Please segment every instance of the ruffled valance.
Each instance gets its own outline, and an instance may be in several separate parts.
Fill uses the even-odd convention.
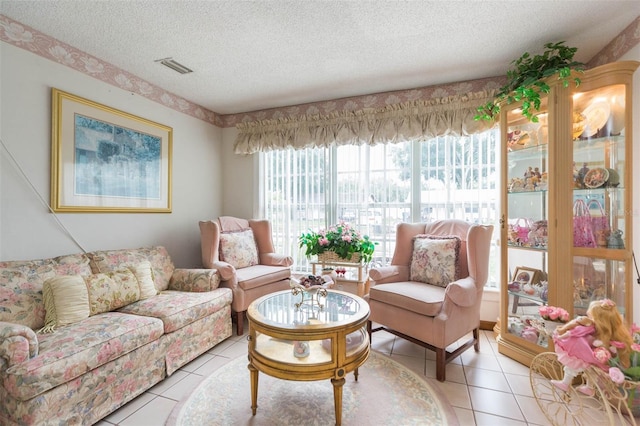
[[[424,100],[419,100],[376,109],[372,108],[353,111],[338,111],[328,115],[305,115],[296,117],[257,121],[237,124],[239,131],[234,147],[235,154],[251,154],[256,152],[291,148],[300,149],[319,147],[327,147],[331,145],[396,143],[419,139],[428,139],[445,135],[465,136],[484,131],[490,128],[493,124],[482,120],[476,122],[477,108],[494,98],[495,90]]]

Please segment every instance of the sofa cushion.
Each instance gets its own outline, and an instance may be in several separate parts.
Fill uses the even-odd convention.
[[[27,261],[6,261],[0,262],[0,321],[16,323],[36,330],[44,326],[45,312],[42,296],[42,288],[45,280],[58,275],[91,274],[91,269],[89,265],[89,258],[83,254],[75,254],[46,259]]]
[[[121,308],[119,312],[157,318],[163,321],[165,333],[170,333],[222,309],[232,301],[232,292],[227,288],[220,288],[213,291],[205,292],[197,292],[165,291],[154,297],[136,302]]]
[[[441,236],[419,235],[414,238],[414,244],[410,270],[410,280],[445,287],[451,282],[456,280],[459,274],[460,238],[456,236]]]
[[[220,260],[228,263],[238,269],[258,264],[258,255],[257,248],[252,229],[247,229],[242,231],[236,232],[220,233]]]
[[[15,398],[25,401],[59,385],[71,381],[92,370],[161,337],[163,333],[163,326],[161,321],[155,318],[145,317],[114,312],[95,315],[80,322],[61,327],[56,333],[38,335],[39,343],[39,354],[35,357],[7,369],[4,375],[0,377],[6,390]]]
[[[44,331],[52,331],[55,327],[69,324],[80,321],[90,316],[114,310],[143,298],[148,298],[155,295],[156,291],[151,276],[151,267],[149,261],[137,265],[106,273],[87,275],[74,275],[53,277],[44,282],[43,293],[46,314]]]
[[[98,251],[91,252],[86,255],[91,259],[90,265],[93,273],[103,273],[117,270],[130,265],[136,265],[144,261],[149,261],[151,264],[155,286],[158,291],[162,291],[167,289],[175,267],[166,249],[162,246],[153,246],[134,249],[129,249]]]

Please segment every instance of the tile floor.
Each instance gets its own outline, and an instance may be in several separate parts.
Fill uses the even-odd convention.
[[[545,425],[549,424],[532,396],[529,380],[529,371],[527,367],[498,353],[497,344],[492,331],[481,331],[481,351],[477,354],[471,348],[447,365],[447,380],[442,383],[435,381],[435,353],[385,332],[381,331],[373,334],[373,349],[391,357],[421,375],[433,379],[430,383],[440,388],[453,408],[461,426],[488,426]],[[202,378],[229,361],[247,353],[246,335],[238,337],[234,335],[185,366],[168,378],[99,422],[97,426],[162,426],[177,403],[188,395]]]

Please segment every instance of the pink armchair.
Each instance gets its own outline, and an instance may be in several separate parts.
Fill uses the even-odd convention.
[[[488,262],[493,226],[474,225],[460,220],[443,220],[430,223],[402,223],[397,226],[396,247],[390,266],[372,269],[369,274],[372,284],[368,298],[371,312],[368,326],[370,334],[379,330],[385,330],[436,352],[436,377],[440,382],[445,380],[446,364],[473,345],[475,350],[479,351],[480,306],[484,287],[488,277]],[[460,238],[457,268],[458,272],[456,281],[434,285],[410,279],[420,276],[422,270],[430,268],[418,262],[412,267],[414,256],[414,242],[417,235],[442,241],[442,236],[456,236]],[[450,353],[446,348],[471,332],[471,338]],[[441,253],[433,252],[430,259],[439,258]],[[374,329],[372,323],[381,326]],[[458,242],[451,242],[454,247]]]
[[[232,314],[236,322],[238,336],[243,334],[243,321],[245,313],[250,303],[259,297],[272,292],[286,289],[290,287],[291,266],[293,262],[291,257],[274,253],[270,222],[266,220],[249,220],[227,216],[222,216],[216,221],[199,221],[201,236],[202,262],[205,268],[216,269],[221,278],[221,286],[230,287],[233,293]]]

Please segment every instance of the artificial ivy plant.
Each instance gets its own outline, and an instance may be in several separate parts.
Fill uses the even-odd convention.
[[[475,119],[492,121],[498,116],[500,109],[499,104],[504,100],[508,104],[522,100],[522,115],[533,122],[539,122],[536,113],[541,105],[540,93],[548,93],[551,87],[542,80],[557,73],[558,79],[562,81],[563,86],[567,87],[572,81],[577,87],[580,83],[580,79],[576,77],[571,78],[571,71],[575,70],[580,72],[584,70],[585,64],[572,60],[578,48],[565,46],[564,41],[544,44],[545,50],[543,54],[532,56],[526,51],[520,58],[512,62],[512,68],[507,71],[507,83],[500,88],[494,100],[478,107]]]

